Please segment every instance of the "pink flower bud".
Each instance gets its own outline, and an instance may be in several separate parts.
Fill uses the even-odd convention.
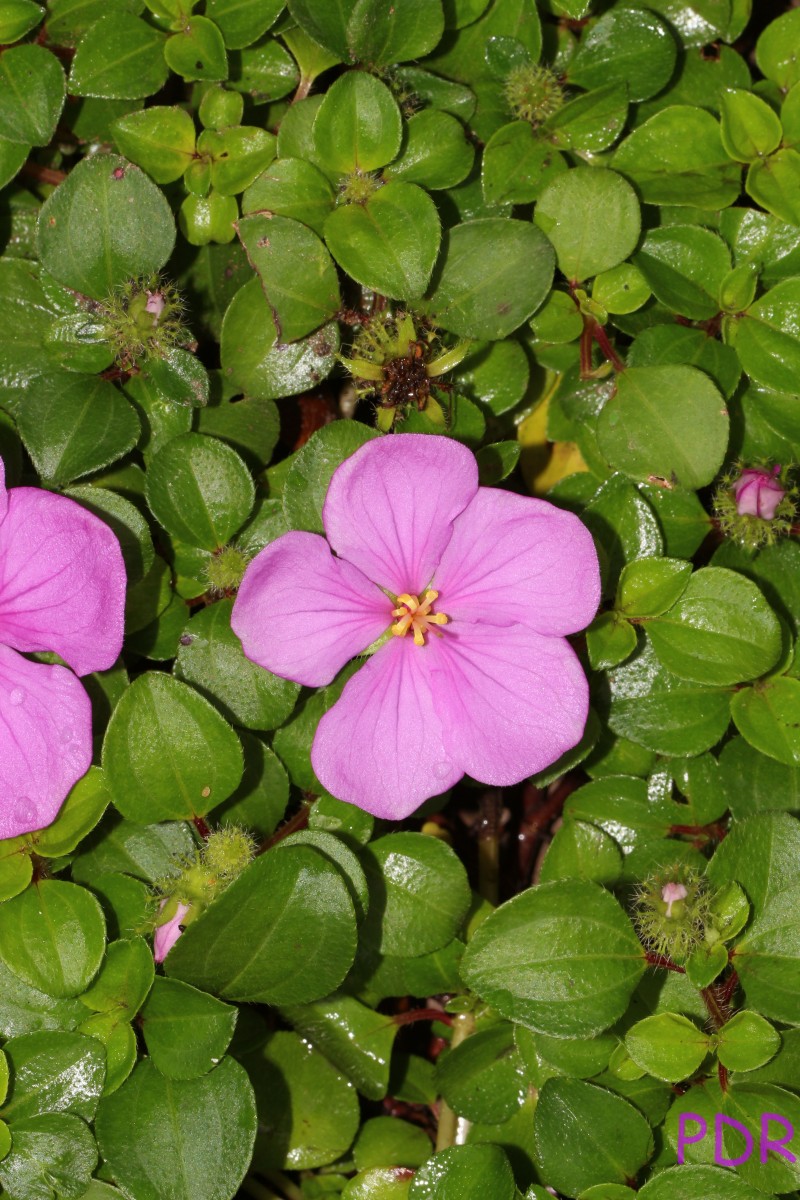
[[[738,514],[758,517],[768,521],[774,520],[777,508],[786,494],[776,477],[780,472],[780,466],[776,465],[770,472],[765,468],[751,468],[745,469],[733,487]]]
[[[688,892],[686,887],[682,883],[676,882],[669,882],[663,886],[661,894],[662,899],[667,905],[666,915],[669,919],[672,915],[672,905],[676,902],[686,899]]]
[[[177,902],[175,914],[163,924],[156,927],[154,937],[154,959],[156,963],[162,963],[183,932],[182,924],[190,909],[190,905]],[[167,900],[163,899],[160,904],[159,912],[166,906]]]
[[[160,317],[165,307],[165,299],[161,292],[157,291],[153,292],[147,291],[148,298],[145,307],[146,312],[152,314],[155,318],[154,324],[157,324]]]

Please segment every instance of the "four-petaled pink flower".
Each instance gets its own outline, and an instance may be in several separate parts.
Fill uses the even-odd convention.
[[[318,724],[310,759],[326,790],[381,817],[399,820],[467,774],[492,786],[512,785],[548,766],[581,740],[588,711],[588,687],[581,665],[563,636],[583,629],[595,615],[600,593],[598,565],[592,538],[577,517],[544,501],[478,486],[477,462],[469,450],[444,436],[398,434],[368,442],[334,472],[322,515],[328,541],[313,533],[291,532],[270,543],[248,566],[231,619],[248,658],[276,674],[311,687],[326,686],[349,660],[386,636]]]
[[[780,474],[781,467],[777,465],[770,471],[765,468],[746,468],[733,486],[738,515],[755,516],[771,522],[775,517],[776,511],[786,493],[776,477]]]
[[[126,576],[118,540],[107,525],[72,500],[38,488],[22,487],[6,490],[4,465],[0,458],[0,840],[34,831],[51,824],[71,787],[88,770],[93,754],[90,698],[76,677],[112,666],[122,647]],[[22,655],[42,651],[55,652],[73,668],[35,663]]]

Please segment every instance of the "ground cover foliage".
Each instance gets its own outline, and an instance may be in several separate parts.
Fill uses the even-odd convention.
[[[800,671],[796,651],[800,604],[795,498],[800,412],[800,9],[742,0],[227,0],[0,0],[0,450],[7,482],[67,495],[118,534],[128,575],[124,653],[112,668],[83,677],[93,705],[94,761],[49,828],[0,841],[0,1192],[15,1200],[222,1200],[241,1195],[263,1200],[541,1200],[551,1194],[588,1200],[746,1200],[799,1193],[800,1165],[778,1150],[757,1154],[763,1112],[800,1127]],[[302,688],[247,661],[230,619],[246,563],[286,531],[322,532],[322,506],[333,471],[367,441],[396,432],[454,438],[476,454],[482,485],[542,496],[580,516],[597,544],[604,599],[585,637],[572,638],[591,682],[592,710],[580,745],[540,775],[504,791],[462,782],[402,823],[381,821],[323,791],[310,764],[312,738],[355,667],[320,689]],[[682,1114],[705,1119],[710,1134],[678,1151]],[[714,1114],[728,1117],[715,1153]]]

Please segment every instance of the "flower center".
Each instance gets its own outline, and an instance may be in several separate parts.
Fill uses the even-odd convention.
[[[393,610],[392,615],[398,618],[391,627],[391,634],[403,638],[411,629],[416,646],[425,645],[425,635],[432,626],[447,624],[449,619],[444,613],[433,614],[431,610],[440,593],[434,590],[427,590],[421,598],[408,594],[403,594],[397,597],[398,607]]]

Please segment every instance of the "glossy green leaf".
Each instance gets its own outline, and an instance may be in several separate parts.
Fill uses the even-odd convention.
[[[781,1036],[773,1026],[756,1012],[745,1010],[737,1012],[719,1033],[717,1053],[720,1060],[729,1070],[742,1071],[749,1071],[759,1068],[772,1059],[781,1047]]]
[[[617,613],[611,612],[603,612],[595,619],[586,631],[587,649],[592,667],[596,670],[603,670],[615,666],[629,657],[637,647],[637,637],[635,628]]]
[[[245,215],[265,210],[302,222],[321,236],[327,218],[333,208],[335,197],[334,189],[325,175],[310,162],[301,158],[284,157],[273,162],[246,190],[242,199],[242,210]]]
[[[112,129],[114,140],[121,153],[141,167],[159,184],[169,183],[181,177],[193,159],[195,151],[195,130],[193,121],[186,111],[176,106],[170,107],[155,106],[145,110],[135,111],[113,122]]]
[[[486,204],[527,203],[536,200],[557,175],[567,171],[566,159],[547,142],[538,137],[528,122],[519,120],[504,125],[493,134],[484,150],[481,175],[483,194]]]
[[[39,146],[47,145],[54,133],[64,104],[66,85],[63,69],[55,55],[40,45],[33,44],[6,48],[0,62],[0,136],[16,144]]]
[[[617,5],[588,29],[567,68],[570,83],[589,89],[620,82],[627,85],[631,101],[644,100],[660,91],[672,76],[677,56],[677,46],[669,28],[652,12],[625,5]]]
[[[238,233],[250,261],[260,279],[274,318],[279,343],[292,342],[310,333],[332,317],[340,307],[339,285],[335,268],[330,256],[315,233],[300,222],[287,217],[252,215],[239,220]],[[297,261],[303,261],[303,272],[298,274]]]
[[[161,1074],[171,1079],[192,1079],[208,1073],[224,1055],[234,1031],[237,1017],[237,1009],[174,979],[158,977],[141,1012],[142,1031],[149,1055]]]
[[[800,359],[800,340],[797,335],[796,320],[797,307],[800,302],[800,282],[790,278],[772,288],[753,304],[737,324],[735,346],[745,371],[757,382],[775,390],[792,392],[795,386],[796,372]]]
[[[600,828],[587,822],[566,819],[551,841],[540,874],[541,882],[546,883],[561,879],[581,878],[607,885],[615,883],[622,871],[622,854],[610,835]]]
[[[54,822],[44,829],[27,836],[37,855],[47,858],[56,858],[73,851],[98,823],[110,800],[103,773],[99,767],[92,767],[72,788]]]
[[[5,44],[11,44],[19,39],[40,23],[44,15],[42,7],[30,0],[4,0],[0,10],[0,39]]]
[[[57,1195],[60,1200],[80,1200],[85,1194],[98,1159],[94,1136],[83,1120],[71,1113],[45,1113],[14,1122],[11,1151],[0,1161],[0,1184],[12,1200],[39,1200]]]
[[[475,1033],[454,1049],[439,1058],[437,1065],[437,1078],[440,1092],[453,1111],[468,1120],[489,1123],[500,1123],[509,1119],[520,1106],[526,1094],[527,1088],[522,1062],[515,1046],[512,1026],[504,1022]]]
[[[33,1033],[10,1039],[3,1048],[12,1072],[12,1085],[2,1105],[3,1118],[15,1124],[42,1113],[72,1112],[88,1121],[93,1119],[102,1090],[105,1076],[105,1063],[102,1048],[93,1040],[79,1034],[52,1030]]]
[[[355,6],[357,0],[291,0],[289,8],[292,17],[313,40],[326,49],[335,53],[342,60],[347,61],[349,54],[346,34],[348,22]]]
[[[283,510],[289,528],[323,533],[322,512],[324,501],[333,473],[340,464],[358,449],[376,436],[374,431],[356,422],[333,422],[314,433],[293,461],[286,478],[283,495]]]
[[[671,609],[685,591],[691,575],[691,564],[680,559],[670,558],[654,558],[635,561],[625,567],[620,577],[617,592],[616,607],[619,612],[631,617],[655,617]]]
[[[644,276],[657,299],[678,314],[698,321],[712,318],[719,310],[718,295],[731,267],[730,253],[721,238],[710,230],[694,225],[672,225],[649,231],[634,262]]]
[[[348,24],[347,39],[352,58],[373,68],[420,58],[432,51],[439,41],[444,29],[444,17],[441,0],[357,0]]]
[[[416,1174],[411,1184],[408,1200],[478,1200],[482,1197],[491,1196],[493,1200],[513,1200],[517,1194],[512,1169],[505,1154],[499,1146],[485,1145],[454,1146],[441,1151],[431,1158]]]
[[[284,8],[283,0],[206,0],[205,13],[215,24],[221,30],[227,49],[242,49],[257,41],[275,21]]]
[[[78,44],[69,79],[70,94],[93,97],[133,99],[148,96],[159,91],[167,79],[168,71],[163,52],[164,35],[145,22],[128,12],[109,12],[90,26]]]
[[[761,34],[756,45],[756,60],[760,69],[767,78],[773,80],[783,89],[788,89],[800,80],[800,70],[797,65],[797,53],[800,46],[800,17],[792,10],[771,21]]]
[[[174,220],[163,192],[137,167],[116,155],[98,154],[81,161],[48,199],[41,211],[37,242],[43,265],[61,283],[88,296],[99,299],[133,276],[148,275],[159,270],[172,252],[175,236]]]
[[[343,175],[356,171],[371,172],[393,160],[399,149],[401,141],[401,114],[392,93],[380,80],[362,71],[351,71],[339,77],[326,93],[316,115],[313,127],[314,144],[320,163],[326,170]]]
[[[90,892],[78,885],[57,880],[42,880],[33,887],[6,902],[3,909],[3,920],[0,924],[0,957],[7,968],[26,984],[58,999],[75,996],[85,990],[98,970],[105,950],[105,924],[99,903]]]
[[[640,231],[640,208],[635,192],[627,181],[610,170],[585,167],[562,173],[546,187],[540,196],[534,212],[535,220],[554,246],[559,267],[569,280],[581,281],[617,266],[631,254],[638,242]]]
[[[304,1005],[284,1006],[281,1013],[303,1039],[315,1047],[370,1100],[381,1100],[387,1094],[392,1049],[399,1027],[391,1017],[374,1011],[356,999],[343,993],[337,993],[327,999]],[[386,1159],[383,1164],[409,1165],[394,1159]],[[359,1168],[382,1163],[359,1162]]]
[[[676,1082],[693,1075],[698,1069],[711,1048],[711,1038],[687,1018],[676,1013],[661,1013],[636,1023],[625,1036],[625,1048],[635,1063],[649,1074],[669,1082]]]
[[[743,89],[728,89],[722,93],[720,100],[721,134],[726,151],[734,159],[745,162],[751,162],[770,154],[779,147],[782,137],[781,121],[771,107],[759,97]]]
[[[236,126],[220,131],[205,130],[198,139],[198,151],[202,154],[209,155],[212,161],[211,172],[211,183],[213,188],[222,195],[234,195],[243,192],[271,162],[275,156],[276,138],[269,132],[254,126]]]
[[[254,498],[254,488],[250,474],[238,454],[215,438],[189,433],[170,440],[152,461],[147,478],[148,502],[155,516],[170,533],[191,545],[211,551],[225,545],[251,514]]]
[[[655,115],[628,135],[615,152],[611,165],[635,183],[645,203],[693,206],[703,209],[725,208],[735,201],[740,191],[740,166],[731,161],[722,144],[719,125],[708,111],[688,105],[671,105]]]
[[[431,190],[450,188],[460,183],[469,175],[474,159],[474,149],[466,138],[463,125],[452,115],[431,108],[423,110],[411,116],[405,126],[403,147],[399,156],[382,172],[385,179],[419,184]]]
[[[795,767],[800,765],[800,680],[783,677],[766,681],[751,689],[745,689],[732,699],[731,712],[736,726],[745,739],[758,751],[788,766]]]

